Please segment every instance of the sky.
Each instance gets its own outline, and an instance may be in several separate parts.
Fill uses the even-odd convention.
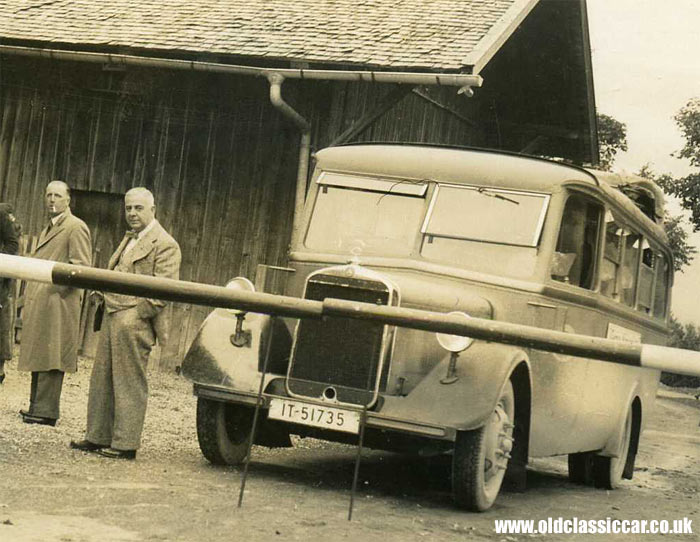
[[[648,162],[654,171],[682,176],[692,171],[687,160],[680,160],[670,155],[683,147],[684,140],[672,117],[693,97],[700,97],[700,0],[587,0],[597,110],[613,117],[627,125],[628,152],[618,154],[615,165],[618,171],[636,172]],[[676,273],[673,291],[672,312],[679,320],[700,325],[700,253],[695,262],[681,273]],[[700,233],[691,234],[691,243],[700,248]],[[676,202],[669,202],[670,212],[679,213],[680,209]]]

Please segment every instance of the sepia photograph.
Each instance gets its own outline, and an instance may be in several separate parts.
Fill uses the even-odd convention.
[[[443,541],[696,540],[700,530],[700,3],[694,0],[9,0],[0,0],[0,539],[4,542]]]

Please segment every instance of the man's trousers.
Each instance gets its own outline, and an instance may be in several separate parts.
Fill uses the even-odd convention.
[[[148,399],[147,366],[148,357],[155,341],[154,333],[150,321],[140,318],[135,306],[127,309],[114,312],[106,312],[100,333],[91,377],[88,403],[86,439],[93,443],[108,446],[120,450],[135,450],[139,448]]]
[[[59,370],[32,372],[30,395],[29,414],[35,416],[53,419],[58,419],[60,414],[60,402],[64,372]]]

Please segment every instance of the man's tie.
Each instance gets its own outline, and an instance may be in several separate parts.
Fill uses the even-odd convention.
[[[120,243],[121,250],[113,256],[115,262],[120,262],[125,253],[125,252],[131,241],[131,239],[138,239],[138,233],[132,230],[126,230],[124,237],[129,240],[125,242]]]
[[[52,223],[51,219],[40,234],[39,240],[42,241],[47,237],[53,225],[53,221]]]
[[[121,253],[119,254],[118,261],[119,261],[123,258],[125,254],[131,250],[136,244],[138,240],[138,232],[131,230],[127,230],[125,233],[125,238],[129,240],[124,244]],[[134,241],[132,244],[132,240]]]

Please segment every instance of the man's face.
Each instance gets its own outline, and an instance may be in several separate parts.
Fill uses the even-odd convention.
[[[66,210],[70,202],[70,198],[68,195],[66,187],[62,183],[50,182],[46,189],[45,196],[45,205],[48,212],[51,217],[57,216]]]
[[[126,220],[130,228],[137,232],[141,231],[154,219],[155,211],[155,206],[150,204],[150,200],[145,194],[128,194],[125,198],[125,210]]]

